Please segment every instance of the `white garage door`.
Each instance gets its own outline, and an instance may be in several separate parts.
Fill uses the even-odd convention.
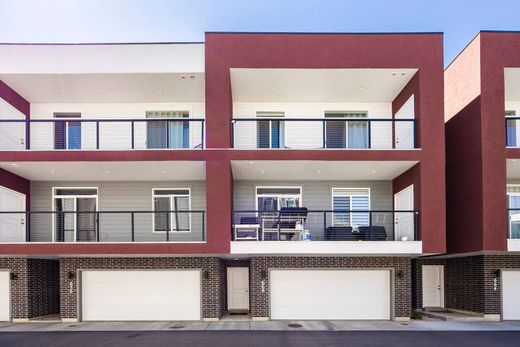
[[[520,271],[502,271],[502,285],[503,301],[502,305],[503,309],[503,320],[520,320]]]
[[[10,321],[10,273],[7,271],[0,271],[0,321]]]
[[[269,279],[270,287],[270,315],[272,319],[379,319],[383,320],[390,319],[391,305],[390,270],[271,270]]]
[[[201,320],[201,279],[200,271],[194,270],[179,270],[177,271],[83,271],[81,277],[81,284],[82,320],[89,321],[137,321],[160,320]]]

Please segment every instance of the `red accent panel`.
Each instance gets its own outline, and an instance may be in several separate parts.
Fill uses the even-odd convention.
[[[481,149],[482,151],[481,130],[479,117],[481,103],[478,97],[468,105],[446,123],[446,146],[447,150],[446,165],[447,195],[447,235],[448,253],[474,252],[483,250],[483,205],[482,196],[483,183]],[[505,192],[502,198],[505,202]],[[505,191],[505,182],[502,183]]]
[[[27,101],[20,95],[12,89],[6,84],[0,80],[0,97],[26,116],[26,120],[30,118],[30,103]]]
[[[6,170],[0,168],[0,185],[10,189],[26,195],[26,210],[30,210],[30,182],[24,178],[14,174]]]

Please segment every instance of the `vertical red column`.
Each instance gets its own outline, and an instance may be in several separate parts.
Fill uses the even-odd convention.
[[[215,160],[208,160],[206,163],[206,189],[207,233],[207,241],[210,246],[212,253],[229,253],[231,237],[231,220],[233,192],[231,166],[228,160],[219,159]]]

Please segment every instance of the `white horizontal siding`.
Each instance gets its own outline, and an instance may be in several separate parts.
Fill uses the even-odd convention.
[[[325,112],[330,111],[366,111],[369,118],[386,118],[391,119],[392,115],[391,103],[248,103],[234,102],[233,107],[233,118],[255,118],[258,111],[285,112],[285,118],[324,118]],[[290,121],[285,123],[285,147],[299,149],[317,149],[323,147],[323,124],[319,122]],[[256,121],[237,121],[235,125],[234,138],[235,148],[246,149],[256,148]],[[371,127],[372,143],[372,148],[391,148],[392,140],[392,127],[391,123],[374,122]]]
[[[49,211],[53,210],[52,201],[52,187],[98,187],[98,211],[149,211],[153,210],[152,188],[191,188],[191,210],[205,210],[206,206],[205,199],[205,181],[191,181],[187,182],[171,181],[145,182],[45,182],[37,181],[31,183],[31,211]],[[130,214],[101,214],[100,221],[100,242],[129,242],[131,233]],[[31,241],[48,242],[52,241],[52,217],[47,214],[34,214],[31,218]],[[165,241],[165,233],[152,233],[152,213],[148,214],[135,214],[135,229],[136,241]],[[176,234],[170,233],[170,240],[183,241],[201,241],[202,219],[201,214],[192,214],[192,233]]]

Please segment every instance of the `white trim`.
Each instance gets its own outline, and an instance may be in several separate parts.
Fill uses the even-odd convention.
[[[170,210],[172,210],[171,201],[172,203],[171,197],[188,197],[188,210],[191,210],[191,188],[183,188],[185,187],[177,188],[173,188],[152,188],[152,211],[155,211],[155,201],[154,201],[156,197],[170,197]],[[176,194],[156,195],[155,192],[157,190],[188,190],[188,194]],[[190,213],[188,214],[189,220],[189,231],[178,231],[172,230],[173,225],[170,221],[170,228],[169,233],[186,234],[192,232],[192,214]],[[165,232],[155,230],[155,213],[153,213],[152,220],[152,233],[165,234]],[[169,216],[171,219],[171,215],[169,212]]]
[[[96,211],[99,211],[99,187],[51,187],[52,193],[52,200],[51,204],[52,206],[52,212],[56,212],[55,203],[56,198],[74,198],[74,212],[77,208],[77,197],[86,198],[95,198],[96,202]],[[56,195],[55,192],[59,189],[96,189],[96,195]],[[52,243],[56,242],[55,238],[56,234],[55,225],[55,218],[56,214],[53,213],[51,218],[52,222]],[[74,218],[74,244],[77,239],[77,218]]]
[[[263,118],[285,118],[285,111],[261,111],[255,110],[255,118],[258,118],[260,120]],[[285,131],[280,131],[285,128],[284,124],[282,119],[279,125],[279,148],[284,148],[285,144]],[[268,149],[273,149],[272,144],[272,124],[273,120],[267,120],[269,123],[269,145]],[[258,120],[256,124],[257,149],[266,149],[264,148],[258,148]],[[258,115],[263,113],[265,115]]]
[[[403,255],[417,255],[422,254],[422,241],[336,241],[332,242],[328,241],[306,241],[284,242],[248,241],[231,241],[230,254],[240,254],[249,255],[253,254],[280,255],[286,254],[291,255],[299,254],[304,255],[322,255],[339,254],[343,255],[352,254],[363,255],[361,254],[372,255],[396,254]]]
[[[334,210],[334,190],[341,190],[339,189],[348,190],[367,190],[368,194],[368,208],[369,212],[371,209],[371,190],[370,188],[358,187],[360,188],[352,187],[332,187],[331,190],[331,210]],[[349,194],[346,196],[355,197],[365,197],[366,195],[353,194]],[[352,217],[352,199],[350,199],[350,203],[351,209],[349,220],[351,225]],[[332,216],[331,225],[334,226],[334,213],[332,213]]]
[[[259,210],[258,203],[258,196],[259,196],[257,192],[259,188],[262,189],[299,189],[301,193],[297,194],[288,194],[284,195],[284,197],[295,198],[299,198],[300,200],[300,207],[304,206],[303,205],[303,190],[302,186],[255,186],[255,210],[257,211]],[[281,194],[260,194],[260,196],[265,197],[275,197],[279,198]],[[278,206],[278,210],[282,207]]]

